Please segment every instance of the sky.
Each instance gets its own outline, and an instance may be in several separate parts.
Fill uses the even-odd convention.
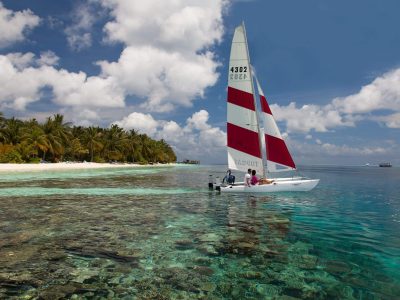
[[[114,123],[128,130],[133,128],[156,139],[164,139],[174,148],[179,160],[195,159],[205,163],[226,163],[226,99],[227,77],[231,39],[236,26],[245,21],[252,64],[276,119],[297,165],[317,164],[352,165],[375,164],[386,160],[400,166],[400,28],[398,18],[400,2],[396,0],[374,1],[368,0],[338,1],[318,0],[229,0],[80,0],[76,1],[58,0],[0,0],[0,109],[6,117],[43,120],[56,113],[64,114],[65,120],[77,125],[107,127]]]

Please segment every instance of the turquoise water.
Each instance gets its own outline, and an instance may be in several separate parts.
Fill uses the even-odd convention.
[[[0,174],[0,298],[31,299],[310,299],[400,299],[400,187],[400,168],[348,167],[302,167],[302,174],[322,179],[315,190],[305,193],[284,193],[259,196],[217,194],[207,190],[208,175],[219,172],[223,177],[224,167],[210,166],[174,167],[130,169],[114,169]]]

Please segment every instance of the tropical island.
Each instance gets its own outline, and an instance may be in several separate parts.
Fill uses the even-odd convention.
[[[29,163],[74,161],[72,162],[121,163],[150,164],[155,163],[171,163],[176,161],[176,156],[171,146],[162,139],[158,141],[151,138],[145,134],[140,133],[134,129],[127,131],[115,124],[111,125],[110,128],[75,126],[68,122],[64,122],[64,116],[59,113],[47,118],[45,122],[39,123],[35,118],[25,121],[13,118],[7,119],[0,111],[0,163]]]

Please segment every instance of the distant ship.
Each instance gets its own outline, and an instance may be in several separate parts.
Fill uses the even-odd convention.
[[[200,161],[198,160],[193,160],[185,159],[181,162],[184,164],[200,164]]]
[[[381,163],[380,162],[379,167],[392,167],[391,163],[387,162],[383,162],[385,163]]]

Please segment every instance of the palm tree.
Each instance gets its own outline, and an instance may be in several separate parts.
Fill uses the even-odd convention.
[[[0,112],[0,143],[3,142],[4,142],[4,137],[3,130],[5,126],[6,122],[6,119],[4,117],[2,112]]]
[[[104,155],[110,160],[126,160],[126,157],[124,157],[124,150],[127,144],[128,140],[127,136],[124,130],[116,124],[112,124],[110,129],[108,129],[105,131],[103,139],[104,143]]]
[[[91,126],[85,130],[83,137],[84,145],[88,148],[90,156],[90,161],[93,162],[94,155],[94,151],[103,147],[103,145],[101,142],[101,132],[99,127],[95,127]]]
[[[43,131],[46,137],[48,148],[47,150],[43,152],[43,156],[42,159],[45,160],[47,152],[49,152],[53,155],[53,159],[54,159],[56,155],[62,153],[64,149],[63,148],[61,137],[56,133],[58,133],[57,124],[55,124],[52,118],[48,117],[46,121],[42,126]]]
[[[177,158],[173,150],[169,144],[163,139],[162,138],[159,142],[160,145],[162,150],[162,153],[166,155],[167,160],[164,162],[175,162]]]
[[[37,156],[39,152],[40,151],[44,153],[48,151],[50,147],[49,142],[45,133],[42,128],[38,125],[33,125],[35,126],[28,127],[25,133],[22,138],[23,142],[27,145],[31,146],[34,150],[32,154],[33,156]]]
[[[89,150],[81,144],[81,142],[79,138],[73,138],[70,142],[66,149],[68,155],[74,160],[77,158],[79,160],[80,160],[82,156],[88,154],[89,152]]]
[[[128,141],[127,136],[123,129],[116,124],[112,124],[110,129],[106,130],[104,136],[104,148],[105,156],[110,160],[123,160],[124,149]]]
[[[140,137],[142,149],[141,148],[143,157],[146,162],[152,161],[152,157],[154,149],[153,149],[151,141],[153,141],[145,134],[141,134]]]
[[[138,151],[141,151],[141,147],[140,138],[138,132],[132,128],[127,135],[126,147],[125,148],[125,154],[129,162],[134,162],[141,159],[139,154],[138,156]]]
[[[6,144],[17,145],[20,141],[22,130],[23,122],[13,117],[12,119],[6,120],[5,125],[1,130],[1,134],[2,142]]]
[[[0,128],[2,128],[6,125],[5,124],[6,119],[4,117],[3,112],[0,112]]]
[[[63,154],[64,156],[65,149],[70,142],[72,138],[71,129],[70,127],[71,123],[69,122],[64,123],[64,116],[60,114],[54,114],[53,117],[54,134],[58,137],[62,144],[62,148],[59,150],[61,150],[58,154],[62,155],[61,156],[61,161],[63,158]]]
[[[70,130],[71,123],[69,122],[64,123],[64,116],[60,114],[56,114],[54,115],[53,116],[53,122],[55,129],[55,131],[56,135],[60,137],[63,142],[68,143],[69,139],[72,137],[71,132],[71,128]]]
[[[1,161],[5,162],[12,161],[29,161],[34,157],[41,155],[44,161],[47,154],[51,153],[50,160],[56,161],[66,155],[73,158],[86,159],[90,156],[90,161],[95,160],[95,153],[102,160],[136,161],[143,162],[167,162],[176,160],[175,154],[171,147],[163,140],[159,141],[153,140],[145,134],[139,134],[135,129],[127,132],[115,124],[108,129],[104,129],[97,127],[93,127],[85,128],[80,126],[71,128],[69,123],[64,123],[64,118],[60,113],[47,118],[45,122],[41,124],[35,119],[23,122],[15,118],[5,119],[0,111],[0,151]]]

